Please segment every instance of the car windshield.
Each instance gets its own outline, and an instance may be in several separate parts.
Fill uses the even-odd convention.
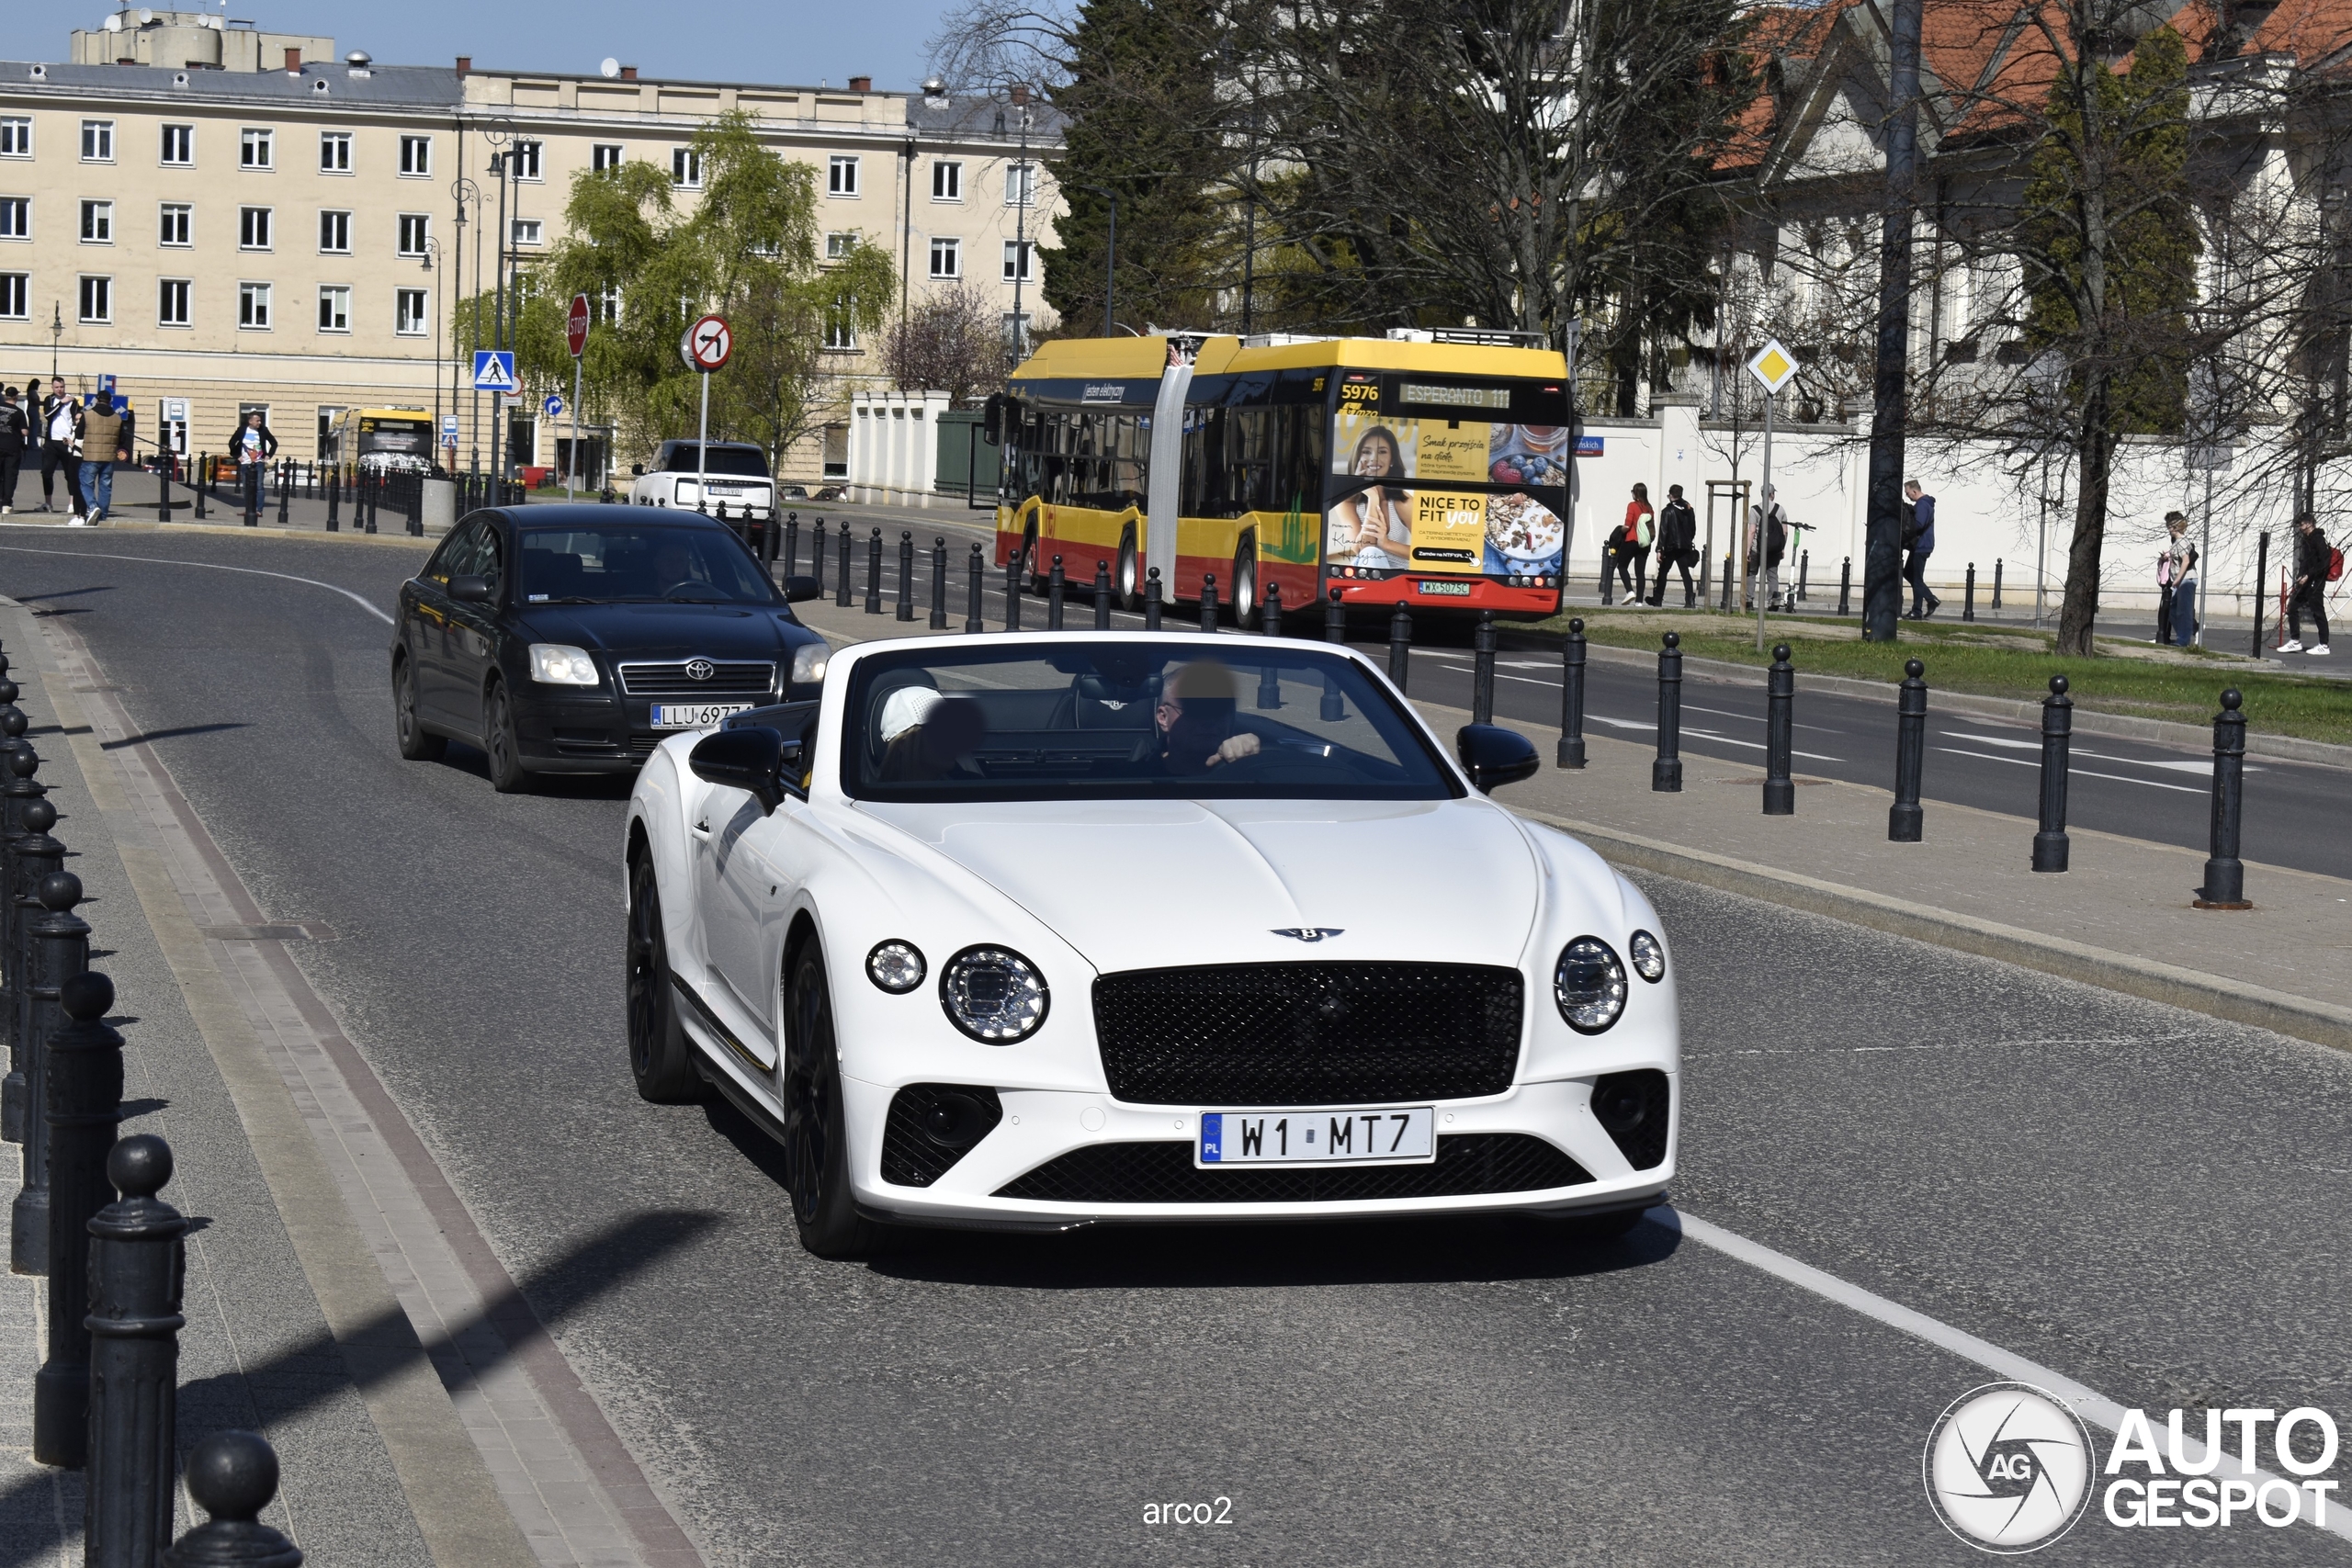
[[[1445,799],[1464,793],[1418,727],[1355,661],[1304,645],[1182,642],[1129,637],[1044,645],[927,647],[860,659],[850,682],[842,783],[849,795],[883,801],[1075,799]]]
[[[768,472],[763,455],[752,448],[712,446],[707,449],[707,464],[698,468],[695,447],[690,444],[683,444],[672,449],[670,471],[687,473],[701,471],[713,475],[744,476],[765,478]]]
[[[782,602],[770,581],[731,532],[716,526],[607,524],[581,527],[526,530],[521,536],[521,589],[525,604],[644,601],[773,604]]]

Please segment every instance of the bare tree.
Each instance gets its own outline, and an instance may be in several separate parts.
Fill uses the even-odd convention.
[[[964,406],[1003,381],[1012,363],[996,306],[975,287],[960,285],[933,293],[887,333],[883,348],[885,367],[901,390],[944,390],[954,406]]]

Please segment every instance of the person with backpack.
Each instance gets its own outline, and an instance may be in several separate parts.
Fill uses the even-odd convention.
[[[1694,510],[1684,498],[1680,484],[1669,485],[1668,501],[1659,513],[1656,542],[1658,558],[1658,571],[1647,603],[1654,607],[1661,604],[1669,571],[1679,567],[1685,592],[1685,608],[1694,608],[1698,601],[1690,570],[1696,563],[1697,520]]]
[[[2158,561],[2159,611],[2156,640],[2159,646],[2188,646],[2193,642],[2197,629],[2195,594],[2198,551],[2187,536],[2188,521],[2185,513],[2176,510],[2165,514],[2169,537]]]
[[[1777,502],[1777,486],[1764,490],[1761,505],[1750,507],[1747,545],[1747,570],[1770,607],[1777,611],[1783,607],[1780,590],[1779,569],[1784,558],[1790,525],[1785,509]],[[1756,602],[1752,596],[1744,601],[1746,610],[1753,613]]]
[[[1940,606],[1940,600],[1927,588],[1925,578],[1926,563],[1935,547],[1935,499],[1925,492],[1920,481],[1915,478],[1907,480],[1904,490],[1910,505],[1910,516],[1903,529],[1902,543],[1907,554],[1903,574],[1912,588],[1913,601],[1908,618],[1920,621],[1931,617]]]
[[[87,504],[85,521],[93,526],[106,520],[111,502],[114,464],[130,460],[133,436],[129,409],[117,410],[113,393],[102,390],[96,394],[96,404],[80,412],[76,433],[81,437],[82,456],[79,470],[79,488]]]
[[[14,388],[0,387],[0,515],[12,514],[15,491],[20,468],[27,452],[34,440],[31,423],[17,400],[17,393]]]
[[[2324,604],[2326,584],[2342,577],[2342,554],[2333,549],[2320,530],[2313,514],[2306,511],[2296,519],[2295,525],[2300,536],[2293,582],[2287,604],[2289,638],[2278,649],[2283,653],[2303,652],[2317,657],[2329,656],[2327,618]],[[2308,648],[2301,641],[2301,611],[2308,610],[2315,622],[2315,642]]]
[[[1632,494],[1622,527],[1623,538],[1616,554],[1617,571],[1624,586],[1629,603],[1642,603],[1648,558],[1655,536],[1655,513],[1644,484],[1636,483],[1632,488]]]

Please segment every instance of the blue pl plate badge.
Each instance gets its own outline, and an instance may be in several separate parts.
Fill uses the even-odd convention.
[[[1206,1113],[1201,1119],[1200,1160],[1204,1163],[1221,1161],[1222,1114],[1217,1113]]]

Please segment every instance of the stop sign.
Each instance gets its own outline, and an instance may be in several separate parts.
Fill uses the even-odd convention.
[[[569,352],[576,358],[582,355],[589,333],[590,321],[590,309],[588,298],[584,293],[576,294],[571,303],[567,321],[567,338]]]

